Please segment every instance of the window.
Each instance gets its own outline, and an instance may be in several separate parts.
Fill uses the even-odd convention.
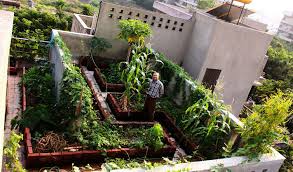
[[[168,29],[170,27],[167,25],[166,24],[165,29]]]
[[[122,19],[122,16],[120,16],[116,19],[120,19],[118,20]]]
[[[202,81],[203,85],[205,85],[207,88],[212,90],[213,92],[214,90],[214,89],[217,83],[217,81],[219,78],[221,71],[222,70],[217,69],[213,69],[207,68],[203,79]]]
[[[174,21],[174,25],[177,25],[177,21]]]
[[[148,15],[144,15],[146,16],[143,18],[147,19],[148,17]]]
[[[108,14],[109,18],[113,18],[113,14],[109,14],[109,16]]]
[[[144,23],[147,23],[147,21],[144,21]]]
[[[114,9],[115,8],[111,8],[110,12],[111,10],[113,13]]]
[[[176,30],[176,27],[173,27],[172,29],[173,31]]]
[[[120,10],[119,14],[120,12],[122,15],[123,11],[124,10]]]
[[[162,25],[163,24],[158,24],[158,27],[161,27]]]
[[[163,20],[163,18],[160,18],[160,22],[164,21]]]
[[[154,26],[154,22],[153,23],[152,21],[151,26]]]
[[[184,23],[181,23],[181,26],[184,26]]]
[[[140,15],[138,12],[136,16],[139,17]]]
[[[154,15],[152,19],[155,20],[156,20],[156,17]]]
[[[179,31],[182,32],[182,28],[179,28]]]
[[[129,12],[128,15],[132,15],[132,12]]]
[[[167,23],[170,23],[170,20],[168,18]]]

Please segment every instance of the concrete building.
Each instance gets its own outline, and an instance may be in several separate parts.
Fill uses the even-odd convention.
[[[2,156],[3,152],[4,134],[6,134],[4,131],[4,125],[6,109],[6,103],[7,83],[7,73],[8,69],[9,53],[12,34],[13,22],[14,13],[12,12],[4,11],[0,10],[0,39],[1,37],[0,44],[0,169],[2,166]]]
[[[153,33],[149,41],[154,49],[165,54],[172,61],[180,65],[196,80],[214,88],[218,80],[221,80],[223,87],[223,99],[225,103],[232,106],[232,111],[237,117],[245,102],[254,82],[258,80],[261,75],[267,60],[266,53],[273,36],[265,32],[247,27],[227,22],[219,19],[206,13],[197,11],[193,13],[191,19],[184,19],[157,12],[149,11],[107,3],[101,3],[100,11],[95,20],[92,16],[93,20],[87,24],[83,20],[73,21],[73,23],[79,23],[80,26],[92,26],[91,30],[94,30],[93,35],[105,38],[112,43],[112,48],[100,56],[111,58],[122,58],[126,57],[127,49],[127,43],[116,38],[119,32],[118,23],[120,19],[139,19],[148,24],[152,27]],[[73,54],[80,55],[80,53],[86,51],[86,42],[84,41],[78,45],[78,39],[71,39],[68,43],[69,48],[73,50]],[[85,28],[72,26],[72,32],[86,33]],[[81,48],[77,47],[84,46]]]
[[[277,36],[284,40],[289,42],[293,42],[293,11],[290,15],[290,13],[285,14],[280,24],[278,31]]]

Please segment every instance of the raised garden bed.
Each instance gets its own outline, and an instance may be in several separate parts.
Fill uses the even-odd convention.
[[[197,145],[195,144],[190,140],[185,135],[176,125],[174,119],[172,119],[168,113],[164,112],[157,111],[155,114],[155,121],[159,122],[164,128],[168,129],[168,132],[175,138],[177,143],[188,153],[192,153],[193,152],[191,151],[196,149]],[[117,120],[121,121],[125,121],[129,122],[134,121],[145,121],[146,116],[145,112],[138,111],[126,112],[121,110],[115,98],[112,94],[108,93],[107,99],[108,103],[112,110]]]
[[[36,166],[53,165],[61,165],[73,163],[77,164],[82,163],[99,162],[103,162],[105,157],[117,158],[140,157],[156,157],[156,158],[173,156],[176,150],[176,143],[173,142],[164,131],[164,141],[166,145],[162,149],[157,150],[150,148],[122,148],[102,150],[85,150],[73,152],[61,152],[41,153],[37,153],[33,151],[34,149],[32,143],[31,133],[29,128],[25,128],[24,134],[25,146],[27,153],[27,158],[26,162],[28,167]]]
[[[172,157],[176,150],[176,144],[169,136],[165,129],[163,133],[163,140],[164,144],[163,148],[156,150],[153,148],[149,148],[145,147],[141,148],[117,148],[102,150],[81,150],[73,152],[66,151],[56,152],[39,153],[34,151],[35,149],[34,145],[32,142],[32,138],[31,133],[29,128],[24,128],[24,139],[26,154],[26,163],[27,167],[33,167],[40,166],[61,165],[75,163],[75,164],[95,162],[95,163],[100,162],[102,163],[106,157],[115,158],[143,157],[161,158],[162,157]],[[22,110],[24,111],[26,110],[27,102],[26,89],[24,85],[22,85]],[[122,125],[122,127],[128,126],[133,128],[142,126],[141,124],[133,123],[128,123],[118,122],[114,125]],[[145,126],[151,126],[155,123],[148,123],[150,124]],[[23,68],[23,75],[25,72],[25,68]]]
[[[101,60],[103,62],[99,62],[97,65],[99,66],[96,66],[89,61],[88,58],[84,58],[80,63],[81,66],[87,66],[89,70],[93,70],[94,72],[94,77],[97,82],[98,83],[101,90],[101,91],[106,92],[104,91],[115,92],[122,92],[126,89],[125,88],[124,84],[120,83],[118,83],[119,81],[120,80],[116,78],[120,76],[116,76],[114,70],[112,64],[104,62]],[[108,77],[112,75],[115,75],[111,78]],[[113,63],[114,65],[118,63]],[[113,71],[114,73],[114,74],[112,73]],[[109,81],[107,80],[108,78],[109,80]]]

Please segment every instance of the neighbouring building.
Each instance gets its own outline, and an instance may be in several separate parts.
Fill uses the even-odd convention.
[[[273,36],[264,31],[251,28],[244,25],[237,25],[218,18],[210,14],[199,11],[195,11],[190,18],[179,18],[163,13],[128,7],[102,2],[98,14],[94,16],[86,16],[75,14],[73,19],[72,32],[86,33],[70,39],[68,46],[74,55],[79,56],[89,52],[86,48],[81,48],[87,44],[79,39],[87,34],[105,38],[112,43],[112,48],[100,55],[104,57],[120,59],[126,57],[128,44],[126,42],[116,39],[119,32],[118,23],[120,19],[138,19],[152,26],[153,34],[150,41],[154,49],[165,54],[170,59],[174,62],[181,65],[193,78],[213,88],[215,87],[217,83],[221,83],[223,90],[223,99],[225,103],[232,106],[232,111],[237,117],[242,108],[254,83],[259,80],[267,60],[266,53]],[[66,34],[63,39],[66,41]]]
[[[289,13],[286,13],[283,18],[280,24],[278,31],[277,36],[284,40],[289,42],[293,42],[293,12]]]

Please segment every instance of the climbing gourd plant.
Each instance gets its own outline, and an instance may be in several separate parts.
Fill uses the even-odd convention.
[[[142,45],[144,45],[145,38],[149,37],[151,35],[152,31],[149,25],[139,20],[129,19],[127,20],[120,20],[119,23],[120,32],[118,36],[119,39],[127,41],[129,45],[128,49],[127,60],[128,62],[131,54],[131,49],[133,44]]]

